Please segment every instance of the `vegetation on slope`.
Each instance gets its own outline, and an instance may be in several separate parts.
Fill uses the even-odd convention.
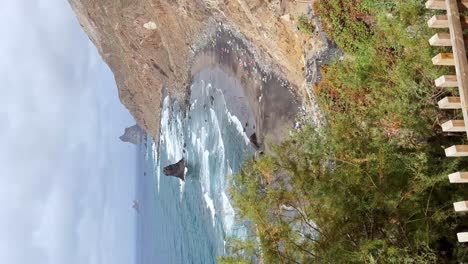
[[[307,16],[303,15],[302,15],[298,17],[297,25],[299,29],[300,30],[304,33],[311,34],[314,32],[315,28],[315,27],[312,22]]]
[[[437,100],[455,91],[434,88],[433,82],[445,69],[431,66],[431,57],[438,51],[429,47],[427,40],[434,32],[425,25],[432,12],[425,10],[423,0],[321,0],[315,7],[327,33],[346,53],[345,58],[324,69],[324,80],[315,90],[328,124],[322,128],[305,128],[291,136],[271,154],[246,164],[241,172],[234,176],[231,194],[240,217],[251,222],[254,236],[243,241],[233,239],[228,244],[232,255],[221,259],[221,263],[249,263],[256,258],[262,258],[264,263],[459,263],[468,261],[467,248],[456,241],[456,232],[468,231],[468,218],[454,212],[452,202],[468,199],[468,187],[449,184],[447,174],[468,168],[468,160],[461,158],[445,158],[444,147],[463,143],[464,137],[449,137],[440,133],[439,121],[457,113],[439,113],[436,106]]]

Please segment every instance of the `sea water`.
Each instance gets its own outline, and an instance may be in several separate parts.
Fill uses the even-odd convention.
[[[148,138],[146,146],[142,145],[140,153],[142,170],[138,174],[137,190],[139,205],[137,216],[137,263],[149,264],[154,263],[168,264],[173,263],[215,263],[217,258],[225,253],[225,237],[230,236],[242,237],[247,231],[246,227],[237,220],[227,191],[232,173],[238,172],[244,160],[252,156],[254,152],[251,147],[243,125],[235,115],[228,110],[223,89],[232,79],[217,71],[217,78],[212,79],[196,76],[192,85],[189,107],[186,111],[182,111],[181,106],[167,97],[164,100],[162,109],[160,142],[154,142]],[[164,176],[162,172],[164,166],[175,163],[184,157],[187,165],[185,182],[173,177]]]

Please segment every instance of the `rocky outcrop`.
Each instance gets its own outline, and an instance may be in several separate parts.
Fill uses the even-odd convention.
[[[144,132],[140,127],[140,126],[136,124],[134,126],[126,128],[124,133],[123,135],[119,137],[121,141],[126,142],[128,142],[136,145],[141,143],[145,133]]]
[[[256,133],[253,133],[249,138],[251,144],[254,148],[255,150],[259,150],[261,146],[260,145],[257,138]]]
[[[167,166],[163,169],[163,172],[165,176],[171,176],[176,177],[184,181],[185,179],[185,161],[183,157],[181,160],[174,164]]]
[[[210,42],[210,38],[221,23],[245,38],[256,55],[257,60],[262,61],[265,66],[285,77],[292,84],[300,88],[303,81],[303,69],[304,63],[303,48],[311,37],[297,30],[294,19],[306,9],[306,5],[286,0],[273,0],[269,1],[259,0],[179,0],[175,1],[159,0],[142,0],[138,1],[126,0],[68,0],[81,24],[115,75],[121,101],[128,109],[142,128],[154,137],[158,137],[160,118],[160,106],[163,89],[173,97],[183,102],[186,96],[190,80],[189,71],[191,59],[198,50]],[[284,20],[285,15],[289,18]]]

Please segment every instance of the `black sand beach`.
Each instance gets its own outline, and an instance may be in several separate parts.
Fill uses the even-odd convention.
[[[274,73],[265,71],[261,65],[254,59],[254,55],[247,47],[242,40],[236,37],[228,31],[217,30],[216,35],[212,41],[194,57],[191,69],[191,76],[202,75],[203,79],[220,78],[216,71],[222,71],[234,81],[217,80],[216,82],[230,84],[222,88],[230,112],[238,117],[243,124],[248,135],[256,133],[259,143],[279,143],[287,131],[294,128],[295,120],[302,100],[294,93],[288,82],[283,80]]]

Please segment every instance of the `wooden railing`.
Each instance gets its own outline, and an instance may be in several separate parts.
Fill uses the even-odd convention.
[[[447,46],[452,48],[452,53],[439,53],[432,59],[433,65],[454,66],[456,75],[445,75],[435,80],[436,87],[458,87],[459,97],[452,96],[443,98],[438,103],[440,109],[461,109],[463,116],[463,120],[450,120],[442,124],[443,131],[448,132],[460,132],[468,134],[468,68],[467,55],[465,47],[465,38],[463,32],[463,28],[468,28],[468,17],[460,16],[459,9],[468,10],[468,0],[430,0],[426,2],[426,7],[430,9],[441,10],[447,10],[447,15],[434,15],[428,22],[429,28],[446,29],[450,31],[437,33],[428,40],[431,46]],[[454,145],[444,150],[447,157],[463,157],[468,156],[468,145]],[[456,172],[449,175],[449,179],[451,183],[468,183],[468,172]],[[461,201],[454,203],[454,208],[456,212],[468,211],[468,201]],[[468,232],[462,232],[457,234],[458,242],[468,242]]]

